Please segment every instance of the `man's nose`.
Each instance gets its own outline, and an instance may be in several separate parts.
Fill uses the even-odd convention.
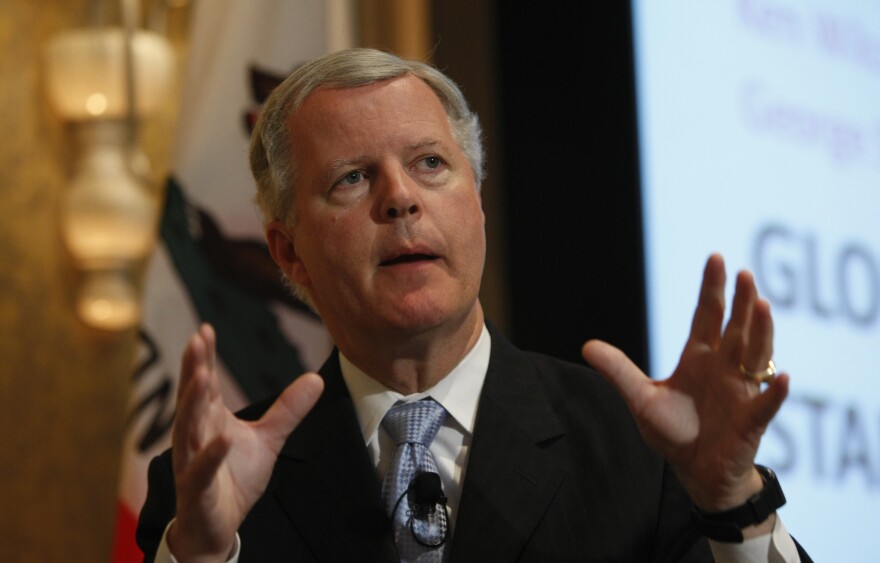
[[[419,211],[418,205],[413,203],[408,205],[405,204],[399,208],[395,206],[391,206],[387,208],[385,213],[388,218],[393,219],[405,215],[414,215]]]
[[[418,195],[418,187],[413,179],[401,168],[382,175],[381,182],[382,182],[379,214],[382,220],[412,219],[420,215],[422,208]]]

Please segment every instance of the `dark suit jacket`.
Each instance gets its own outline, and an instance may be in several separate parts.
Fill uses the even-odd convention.
[[[601,561],[646,562],[712,561],[707,543],[690,524],[691,503],[668,466],[644,446],[630,413],[615,390],[599,375],[585,367],[518,350],[491,326],[492,346],[489,368],[480,401],[457,520],[451,541],[451,562]],[[242,562],[303,561],[398,561],[381,498],[381,484],[372,465],[334,352],[321,370],[326,390],[314,409],[286,442],[266,491],[240,527]],[[151,463],[148,498],[141,514],[137,537],[148,561],[152,559],[167,522],[174,516],[175,504],[170,455],[168,451]],[[263,402],[240,413],[246,418],[258,418],[271,402]]]

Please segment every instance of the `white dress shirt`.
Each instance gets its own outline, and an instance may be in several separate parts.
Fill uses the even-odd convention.
[[[396,404],[415,401],[430,397],[446,409],[448,414],[429,449],[434,456],[447,500],[451,530],[456,519],[463,479],[472,440],[478,402],[488,368],[491,345],[491,339],[485,325],[478,341],[457,366],[434,386],[422,392],[405,396],[384,386],[361,371],[340,353],[340,364],[343,377],[350,393],[361,430],[379,479],[383,481],[397,446],[387,431],[381,426],[381,422],[388,410]]]

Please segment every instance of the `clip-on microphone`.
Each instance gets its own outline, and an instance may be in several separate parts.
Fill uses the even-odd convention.
[[[446,541],[448,531],[446,525],[448,518],[447,498],[443,493],[440,477],[436,472],[421,472],[414,477],[406,491],[402,493],[396,502],[392,514],[392,519],[404,497],[412,493],[412,503],[409,521],[410,531],[417,542],[426,547],[433,548],[438,547]],[[414,519],[425,520],[436,512],[436,504],[443,506],[443,513],[442,536],[437,543],[429,543],[418,536],[414,528]]]
[[[428,514],[433,514],[438,503],[445,505],[447,498],[443,494],[442,486],[439,475],[434,472],[421,472],[413,480],[410,487],[414,494],[414,509],[418,515],[422,516]]]

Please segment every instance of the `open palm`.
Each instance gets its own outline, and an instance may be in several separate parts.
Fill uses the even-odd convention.
[[[715,511],[742,504],[761,482],[754,469],[754,461],[762,434],[788,394],[788,377],[784,374],[777,377],[762,391],[759,384],[743,375],[741,367],[749,372],[767,367],[773,351],[773,330],[769,304],[758,297],[752,274],[742,271],[738,276],[729,322],[723,327],[725,271],[722,257],[714,254],[707,262],[698,304],[689,336],[678,365],[670,377],[662,381],[651,380],[617,348],[600,341],[589,341],[583,348],[584,358],[611,381],[623,395],[647,443],[674,467],[695,504],[704,510]]]
[[[246,515],[264,491],[279,452],[288,436],[314,405],[323,389],[323,381],[315,374],[306,374],[299,377],[286,389],[260,420],[253,422],[238,419],[223,403],[215,366],[215,335],[210,326],[204,324],[189,342],[183,359],[178,397],[178,410],[172,437],[172,452],[177,498],[177,516],[168,536],[169,546],[179,561],[219,558],[223,560],[234,544],[236,531]]]

